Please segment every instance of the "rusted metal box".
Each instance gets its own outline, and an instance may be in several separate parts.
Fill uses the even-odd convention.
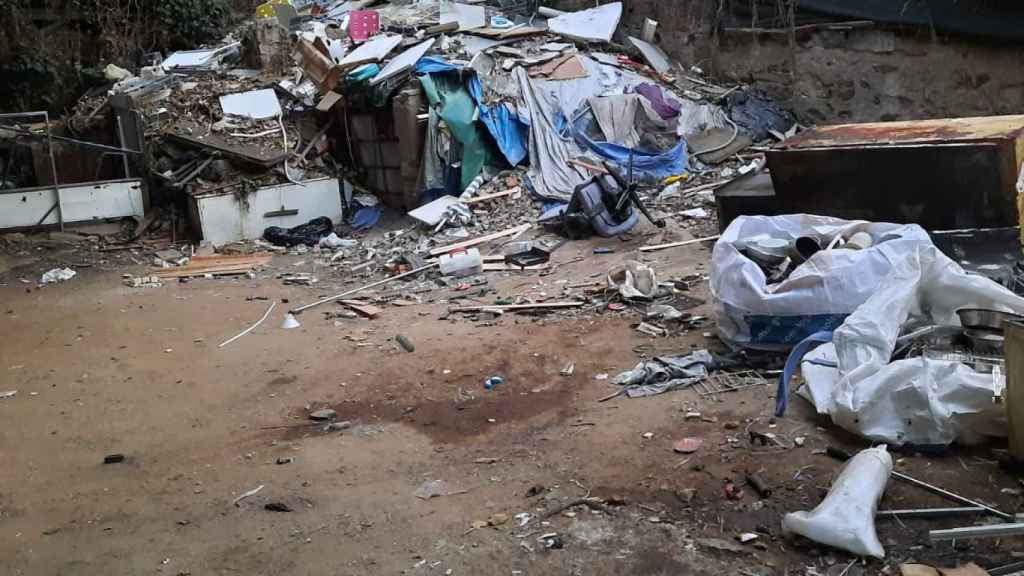
[[[1019,168],[1024,160],[1024,115],[1014,115],[828,126],[806,131],[774,147],[766,154],[779,213],[812,213],[845,218],[920,224],[929,230],[1014,226],[1018,224],[1015,185]]]

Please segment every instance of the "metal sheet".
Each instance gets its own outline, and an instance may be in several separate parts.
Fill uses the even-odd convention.
[[[1024,136],[1024,115],[1000,116],[852,124],[819,127],[801,133],[781,143],[777,148],[785,150],[840,146],[887,145],[922,143],[943,143],[1006,140],[1015,140]]]
[[[144,217],[144,204],[141,179],[126,179],[125,180],[105,181],[59,186],[65,223],[80,222],[133,216]],[[0,229],[34,227],[46,212],[56,204],[56,190],[51,186],[0,191]],[[58,224],[57,212],[53,211],[41,224],[46,225]]]

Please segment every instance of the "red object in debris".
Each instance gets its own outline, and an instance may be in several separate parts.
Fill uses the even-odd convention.
[[[675,442],[673,446],[673,450],[678,453],[689,454],[697,451],[702,446],[703,442],[701,438],[687,437]]]
[[[358,42],[362,42],[377,34],[380,30],[379,12],[372,10],[350,11],[349,18],[349,35],[352,40]]]
[[[607,309],[611,311],[620,311],[626,308],[626,304],[616,302],[608,303]]]
[[[730,482],[725,484],[723,488],[724,493],[727,499],[734,500],[739,500],[743,498],[744,494],[743,490]]]
[[[455,291],[463,291],[468,290],[471,286],[470,284],[466,283],[462,282],[464,283],[460,283],[455,287]]]

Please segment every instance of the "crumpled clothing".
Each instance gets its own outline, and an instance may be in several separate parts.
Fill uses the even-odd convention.
[[[68,268],[55,268],[43,273],[40,283],[45,284],[62,282],[73,278],[76,274],[75,270]]]
[[[658,285],[654,271],[651,267],[636,261],[629,260],[611,268],[607,275],[607,281],[609,288],[616,289],[624,299],[652,299],[657,293]]]
[[[671,390],[688,387],[708,377],[710,372],[709,367],[714,361],[708,350],[700,349],[684,356],[656,357],[639,363],[631,370],[621,373],[612,380],[613,384],[624,386],[626,395],[632,398],[657,395]]]
[[[588,102],[606,141],[624,146],[628,148],[637,148],[641,141],[641,132],[652,127],[664,130],[667,125],[647,99],[637,94],[622,94],[609,96],[591,97]],[[637,114],[642,110],[643,116]]]
[[[642,83],[635,87],[635,91],[639,94],[643,95],[651,104],[654,110],[665,120],[678,117],[681,110],[681,104],[677,101],[666,96],[660,87],[646,83]]]

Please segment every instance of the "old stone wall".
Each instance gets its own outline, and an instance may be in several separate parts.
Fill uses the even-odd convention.
[[[761,88],[790,107],[804,123],[812,124],[1024,113],[1024,47],[996,44],[982,39],[933,35],[929,30],[875,26],[845,30],[814,30],[795,34],[724,31],[708,24],[715,16],[707,11],[714,4],[698,0],[626,0],[620,33],[637,35],[645,17],[659,21],[658,42],[671,56],[687,66],[696,65],[722,79],[751,84]]]

